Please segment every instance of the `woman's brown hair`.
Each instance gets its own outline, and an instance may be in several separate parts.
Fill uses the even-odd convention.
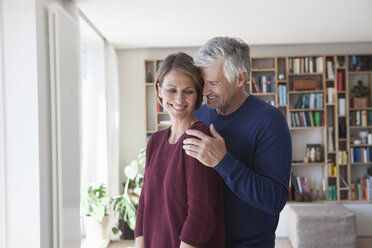
[[[204,82],[202,78],[200,73],[200,69],[193,65],[193,58],[190,56],[182,52],[172,54],[168,55],[162,63],[160,67],[157,72],[156,81],[155,85],[158,99],[158,100],[162,105],[162,99],[159,95],[159,87],[162,87],[163,81],[165,77],[169,72],[173,70],[177,70],[183,73],[191,78],[195,86],[197,93],[197,99],[195,105],[195,110],[198,110],[201,106],[203,98],[202,94],[204,85]]]

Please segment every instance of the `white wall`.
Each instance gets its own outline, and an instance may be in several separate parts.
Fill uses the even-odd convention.
[[[48,38],[47,5],[52,2],[58,2],[66,7],[71,12],[74,8],[71,2],[59,0],[2,0],[1,16],[2,20],[4,89],[4,118],[5,170],[6,218],[6,227],[5,248],[22,247],[37,247],[48,248],[52,247],[52,209],[51,156],[50,117],[49,58]]]
[[[3,83],[3,73],[2,66],[3,68],[2,57],[2,21],[0,17],[0,248],[6,248],[6,192],[5,188],[6,184],[5,179],[6,179],[5,174],[6,173],[5,168],[5,161],[4,157],[5,153],[4,132],[4,114]],[[0,0],[0,13],[2,13],[1,8],[2,10],[2,5]]]
[[[120,173],[122,174],[123,165],[129,163],[131,160],[136,159],[140,148],[144,148],[146,143],[145,108],[144,66],[144,59],[152,59],[156,58],[161,59],[165,58],[168,54],[179,51],[183,51],[193,56],[198,48],[169,48],[167,49],[146,49],[124,50],[118,50],[119,68],[120,98],[120,158],[121,166]],[[372,53],[372,42],[367,43],[327,44],[287,45],[251,46],[251,56],[282,56],[316,54],[340,54],[363,53]],[[358,235],[372,235],[372,229],[365,227],[372,226],[372,204],[350,204],[351,207],[346,206],[357,215],[357,219],[358,231]],[[277,237],[288,237],[287,205],[282,212],[277,231]],[[121,182],[123,182],[123,175],[120,175]],[[363,216],[367,218],[358,217]]]

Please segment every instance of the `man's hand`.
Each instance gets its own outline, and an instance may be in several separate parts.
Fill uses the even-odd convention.
[[[220,135],[211,123],[210,130],[212,137],[211,137],[200,131],[196,130],[187,130],[186,133],[190,135],[197,137],[195,138],[188,138],[183,141],[183,147],[185,150],[186,154],[191,156],[199,160],[200,162],[209,167],[214,167],[220,162],[227,152],[224,139]]]

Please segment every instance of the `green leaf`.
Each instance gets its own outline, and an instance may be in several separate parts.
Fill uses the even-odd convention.
[[[130,164],[125,167],[124,172],[126,177],[132,180],[134,180],[138,172],[138,162],[135,160],[133,160]]]
[[[112,230],[113,234],[117,235],[116,234],[120,231],[119,230],[117,227],[113,227]]]

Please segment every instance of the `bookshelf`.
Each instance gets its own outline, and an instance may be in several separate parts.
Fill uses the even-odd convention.
[[[163,109],[157,101],[157,98],[155,88],[156,73],[161,64],[163,60],[161,59],[150,59],[144,61],[145,81],[145,89],[146,95],[145,93],[146,103],[146,135],[148,140],[151,135],[155,132],[167,128],[170,124],[170,119],[168,114]]]
[[[367,169],[372,170],[372,54],[335,54],[333,55],[311,55],[251,57],[251,70],[245,90],[278,108],[286,118],[292,136],[293,156],[291,184],[292,193],[289,201],[295,201],[294,188],[294,181],[300,180],[296,185],[305,183],[314,203],[363,203],[367,202],[372,203],[372,196],[367,197],[365,177],[367,173]],[[155,73],[162,60],[158,59],[145,60],[146,116],[146,132],[148,139],[153,132],[169,127],[169,117],[167,113],[162,111],[157,104],[154,87]],[[353,102],[354,94],[350,91],[360,79],[370,90],[367,100],[367,105],[362,107],[354,107]],[[361,140],[360,144],[355,144],[355,140]],[[369,143],[367,135],[371,134]],[[367,137],[361,138],[365,133]]]

